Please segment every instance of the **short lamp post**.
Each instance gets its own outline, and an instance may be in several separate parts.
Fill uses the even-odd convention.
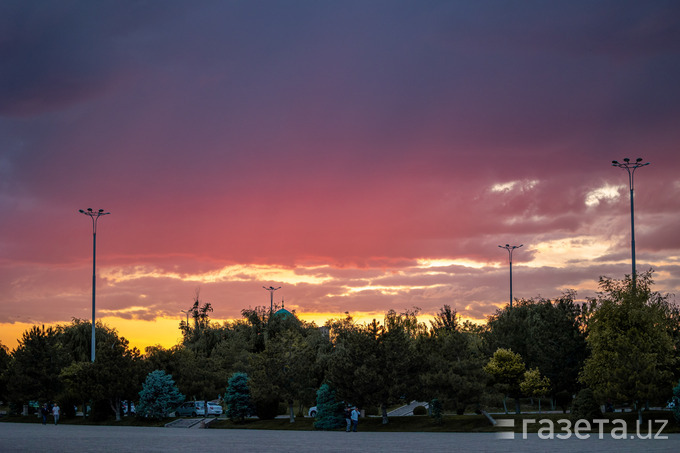
[[[96,237],[97,225],[99,217],[110,214],[102,209],[95,211],[90,207],[86,210],[79,209],[79,212],[88,216],[91,217],[92,222],[93,240],[93,262],[92,285],[92,323],[91,346],[91,361],[95,362],[95,299],[96,277]]]
[[[507,250],[509,255],[509,259],[510,281],[510,308],[512,308],[513,300],[513,295],[512,272],[512,258],[513,252],[514,250],[523,246],[523,244],[522,244],[518,246],[511,246],[508,244],[504,245],[506,246],[499,245],[498,247],[503,248]]]
[[[651,164],[648,162],[642,163],[643,158],[637,158],[635,162],[631,162],[629,158],[624,158],[622,163],[615,160],[612,161],[612,165],[626,170],[628,174],[629,178],[630,201],[631,223],[631,240],[632,262],[632,286],[634,293],[636,289],[636,268],[635,245],[634,222],[634,174],[636,169]]]

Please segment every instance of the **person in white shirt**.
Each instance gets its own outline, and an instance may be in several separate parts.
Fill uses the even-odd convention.
[[[52,410],[52,414],[54,418],[54,424],[57,425],[59,419],[60,413],[60,407],[56,404],[58,403],[54,403]]]
[[[358,421],[359,415],[359,411],[357,407],[354,407],[351,413],[351,417],[352,429],[353,432],[357,432]]]

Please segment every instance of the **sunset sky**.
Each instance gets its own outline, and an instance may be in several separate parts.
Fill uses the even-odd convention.
[[[137,346],[177,344],[178,324],[199,289],[201,301],[213,303],[215,320],[238,318],[243,308],[270,304],[265,286],[281,286],[274,300],[317,324],[348,311],[360,320],[417,307],[429,315],[448,303],[464,317],[480,321],[508,302],[508,253],[497,245],[525,245],[513,254],[514,297],[555,297],[572,288],[582,300],[595,294],[599,276],[622,278],[631,272],[629,176],[610,161],[641,157],[652,164],[635,172],[636,253],[639,272],[653,268],[658,292],[680,292],[680,1],[456,1],[414,0],[164,1],[8,0],[0,3],[0,342],[12,349],[26,327],[91,318],[92,224],[78,209],[106,209],[97,233],[97,315]]]

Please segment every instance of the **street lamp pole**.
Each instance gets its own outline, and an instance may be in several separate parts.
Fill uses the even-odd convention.
[[[264,289],[270,292],[270,315],[273,311],[273,295],[274,291],[275,291],[281,288],[281,287],[274,288],[273,286],[267,287],[265,287],[263,286]]]
[[[648,162],[642,164],[642,158],[637,158],[635,162],[631,162],[629,158],[624,158],[622,163],[615,160],[611,161],[613,166],[625,169],[627,171],[629,178],[630,201],[631,221],[631,239],[632,261],[632,287],[634,292],[636,289],[636,269],[635,246],[634,223],[634,174],[636,169],[651,164]]]
[[[509,259],[510,281],[510,308],[512,308],[513,299],[512,274],[512,255],[514,250],[523,246],[523,244],[522,244],[518,246],[511,246],[508,244],[504,245],[506,246],[499,245],[498,247],[503,248],[507,250],[509,255]]]
[[[91,361],[95,362],[95,298],[96,276],[96,233],[98,220],[100,216],[111,214],[101,209],[94,211],[91,207],[86,210],[79,209],[79,212],[88,216],[91,217],[93,234],[93,263],[92,286],[92,322],[91,345]]]

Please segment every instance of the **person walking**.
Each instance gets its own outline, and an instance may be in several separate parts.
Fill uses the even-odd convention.
[[[42,418],[42,424],[45,425],[46,425],[47,418],[49,414],[49,411],[47,403],[44,403],[40,410],[40,411]]]
[[[347,406],[344,411],[344,413],[346,424],[346,432],[350,432],[351,426],[351,407],[349,406]]]
[[[352,428],[353,432],[357,432],[358,423],[359,415],[359,411],[357,407],[355,406],[352,411],[351,414],[351,420]]]
[[[52,414],[54,418],[54,424],[57,425],[58,423],[59,418],[60,414],[60,407],[56,404],[58,403],[54,403],[52,410]]]

